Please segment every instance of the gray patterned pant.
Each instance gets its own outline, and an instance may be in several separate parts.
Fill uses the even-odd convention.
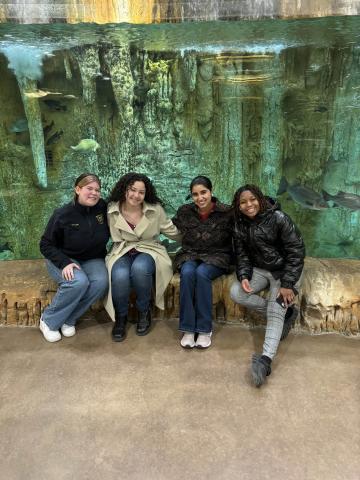
[[[263,315],[267,320],[265,338],[263,346],[263,354],[272,359],[276,354],[282,332],[286,310],[279,305],[276,301],[280,287],[280,281],[273,278],[271,272],[254,267],[253,274],[250,285],[253,290],[253,293],[245,293],[240,283],[237,279],[231,286],[230,295],[234,302],[256,311]],[[256,294],[269,287],[268,299],[263,298]],[[295,286],[298,290],[300,279]]]

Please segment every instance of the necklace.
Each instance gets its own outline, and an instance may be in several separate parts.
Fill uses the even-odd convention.
[[[123,208],[121,208],[121,213],[127,222],[128,222],[136,226],[141,219],[142,215],[143,215],[142,210],[140,210],[133,212],[128,212]]]

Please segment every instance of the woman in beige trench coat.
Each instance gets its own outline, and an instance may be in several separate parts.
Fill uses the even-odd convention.
[[[126,330],[128,303],[130,291],[134,289],[137,297],[136,304],[138,312],[138,319],[136,333],[140,335],[145,335],[149,332],[151,324],[150,304],[153,279],[155,273],[155,304],[159,309],[164,309],[164,292],[173,275],[173,270],[171,261],[164,246],[159,242],[159,233],[163,234],[174,240],[179,240],[181,236],[176,227],[167,217],[150,179],[143,174],[129,173],[120,178],[110,196],[108,208],[108,220],[113,246],[106,258],[110,285],[105,307],[115,324],[112,331],[112,337],[114,341],[124,341],[126,334]]]

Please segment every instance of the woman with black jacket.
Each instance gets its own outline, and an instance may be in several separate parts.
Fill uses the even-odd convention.
[[[230,206],[222,204],[212,194],[212,184],[209,178],[201,175],[193,179],[190,185],[190,196],[194,202],[181,206],[172,220],[182,234],[182,247],[175,257],[175,268],[180,270],[180,319],[179,330],[183,332],[181,346],[185,348],[206,348],[211,345],[212,325],[212,280],[228,272],[232,255],[232,216]]]
[[[304,263],[305,249],[301,235],[291,218],[279,209],[279,205],[263,195],[259,188],[254,185],[247,184],[238,189],[234,196],[233,205],[235,217],[234,244],[236,259],[236,269],[237,279],[231,287],[231,298],[237,303],[254,310],[266,316],[267,323],[262,355],[254,354],[252,360],[252,377],[256,386],[260,387],[271,372],[271,363],[276,353],[280,340],[286,337],[298,313],[296,308],[292,305],[297,294]],[[269,287],[268,299],[262,298],[257,293]]]
[[[101,184],[99,178],[95,174],[85,173],[76,178],[74,200],[70,203],[55,210],[48,223],[40,242],[40,250],[46,259],[47,268],[50,275],[58,284],[58,290],[51,303],[44,311],[40,320],[40,329],[45,339],[51,343],[62,339],[61,334],[66,337],[72,336],[76,333],[75,326],[77,320],[95,301],[104,296],[108,288],[108,275],[104,260],[109,234],[106,211],[107,207],[105,201],[100,198],[100,190]]]

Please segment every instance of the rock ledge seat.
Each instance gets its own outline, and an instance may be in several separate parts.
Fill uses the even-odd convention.
[[[295,327],[296,332],[302,331],[314,334],[333,332],[354,336],[360,335],[360,260],[319,259],[307,257],[305,262],[304,277],[298,300],[300,311]],[[2,283],[0,290],[0,325],[37,326],[42,311],[50,302],[56,291],[56,285],[48,276],[44,260],[0,261],[0,276]],[[231,274],[216,279],[213,283],[213,318],[219,322],[245,325],[251,327],[264,324],[264,319],[231,301],[229,291],[236,274]],[[179,313],[179,275],[175,274],[165,294],[165,312],[155,311],[154,315],[158,318],[177,318]],[[102,305],[94,305],[93,310],[100,310]]]

